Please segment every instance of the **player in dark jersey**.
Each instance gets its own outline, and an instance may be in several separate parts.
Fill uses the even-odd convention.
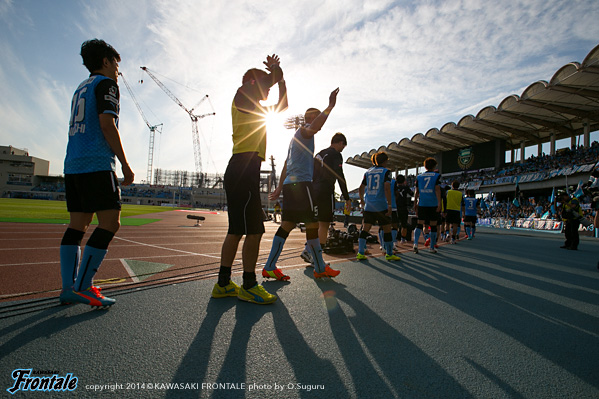
[[[94,307],[107,307],[114,304],[115,300],[102,295],[99,287],[93,286],[92,281],[106,254],[109,244],[120,227],[120,216],[121,204],[119,184],[116,177],[116,157],[119,161],[124,178],[122,185],[130,185],[135,178],[125,156],[118,127],[119,105],[118,72],[119,52],[102,40],[94,39],[82,43],[81,54],[84,64],[90,73],[90,77],[83,81],[76,90],[72,100],[68,143],[64,166],[67,207],[70,217],[69,225],[62,238],[60,249],[62,288],[60,299],[62,304],[79,303],[88,304]],[[81,242],[95,213],[99,222],[81,254]]]
[[[352,207],[342,167],[343,163],[343,159],[341,153],[347,145],[347,138],[341,133],[335,133],[332,138],[330,147],[322,150],[314,157],[313,188],[315,196],[315,201],[318,223],[318,234],[321,246],[323,249],[326,244],[330,223],[334,221],[335,197],[335,185],[337,181],[347,206]],[[303,260],[313,261],[309,248],[307,244],[301,256]]]
[[[406,177],[402,175],[398,175],[396,181],[395,194],[398,222],[401,229],[401,243],[407,243],[407,231],[409,225],[408,220],[408,209],[410,205],[410,201],[414,194],[412,190],[408,187]]]

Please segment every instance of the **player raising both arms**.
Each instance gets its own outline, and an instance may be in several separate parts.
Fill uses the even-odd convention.
[[[267,113],[283,111],[288,107],[286,89],[278,55],[267,56],[265,63],[268,73],[259,69],[250,69],[243,75],[241,87],[237,90],[232,104],[233,152],[224,176],[224,186],[227,197],[229,229],[221,250],[221,262],[218,281],[213,288],[212,297],[218,298],[236,296],[241,300],[259,304],[269,304],[277,300],[277,296],[268,293],[256,280],[255,270],[261,238],[264,231],[262,207],[260,197],[260,167],[265,158],[266,144],[266,132],[265,117]],[[241,287],[231,281],[231,268],[236,255],[239,242],[245,234],[245,238],[242,251],[243,273],[243,283]],[[267,99],[270,88],[278,82],[279,98],[277,105],[270,107],[264,107],[259,102]]]

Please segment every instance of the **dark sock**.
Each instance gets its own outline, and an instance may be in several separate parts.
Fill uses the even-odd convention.
[[[226,267],[221,265],[220,268],[218,276],[218,282],[219,286],[224,287],[229,284],[229,283],[231,276],[231,267]]]
[[[243,275],[243,288],[247,290],[251,288],[257,284],[256,276],[255,272],[245,272],[244,270]]]

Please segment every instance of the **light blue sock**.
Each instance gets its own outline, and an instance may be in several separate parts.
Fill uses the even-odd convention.
[[[461,224],[459,224],[457,230],[456,239],[460,237],[459,236],[461,231]]]
[[[358,252],[363,255],[365,254],[366,248],[366,239],[364,238],[359,238],[358,241],[359,246],[358,248]]]
[[[434,248],[435,245],[437,240],[437,232],[431,232],[430,235],[431,240],[430,244],[430,248]]]
[[[276,268],[276,264],[281,253],[286,239],[280,236],[274,235],[273,241],[270,253],[267,261],[265,265],[265,270],[271,271]]]
[[[381,229],[379,229],[378,233],[379,241],[379,242],[382,247],[384,243],[383,230]]]
[[[315,271],[318,273],[321,273],[325,271],[325,263],[322,256],[322,250],[319,239],[315,238],[307,241],[307,243],[310,249],[314,262]]]
[[[418,246],[419,239],[422,233],[422,229],[418,228],[417,227],[414,231],[414,246]]]
[[[465,230],[466,234],[470,237],[471,233],[471,229],[470,226],[465,226]]]
[[[61,267],[62,289],[66,291],[71,291],[75,282],[81,256],[81,248],[77,245],[60,245],[60,263]]]
[[[393,255],[393,242],[391,241],[387,241],[389,242],[384,242],[384,247],[386,251],[386,255]]]
[[[82,257],[76,281],[74,287],[74,291],[84,291],[91,287],[93,278],[97,272],[107,252],[105,249],[99,249],[86,245]]]
[[[398,231],[396,229],[392,229],[391,234],[392,232],[392,244],[394,245],[397,241],[397,237]]]

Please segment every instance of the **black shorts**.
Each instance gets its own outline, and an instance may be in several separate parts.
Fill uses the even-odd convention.
[[[283,202],[282,221],[285,221],[297,223],[301,222],[308,223],[313,223],[317,222],[315,211],[315,204],[313,199],[312,184],[311,182],[301,182],[283,185]]]
[[[477,222],[477,216],[464,216],[464,222],[467,223],[476,224]]]
[[[391,223],[394,224],[398,224],[399,222],[399,220],[397,210],[392,210],[391,217]]]
[[[447,212],[446,221],[451,224],[460,224],[461,222],[461,211],[455,210],[447,210]]]
[[[115,172],[111,171],[100,171],[80,174],[65,174],[65,185],[67,208],[68,212],[94,213],[98,211],[109,210],[120,210],[121,206],[120,187]]]
[[[316,215],[319,222],[326,222],[331,223],[334,219],[334,205],[335,201],[334,192],[323,192],[316,192]]]
[[[364,211],[363,222],[364,224],[377,225],[381,226],[390,225],[391,221],[390,217],[386,215],[386,211],[374,212],[368,211]]]
[[[260,194],[260,168],[262,160],[258,157],[257,153],[240,153],[232,156],[227,167],[224,177],[224,186],[227,198],[228,214],[229,225],[228,234],[238,235],[257,234],[262,234],[265,232],[263,221],[264,216],[261,203]]]
[[[434,221],[438,221],[439,217],[439,213],[437,211],[437,207],[424,207],[418,206],[418,220],[420,220],[424,221],[426,225],[430,222]]]
[[[397,214],[399,226],[402,228],[406,228],[410,227],[409,223],[408,222],[408,213],[407,209],[403,210],[396,210]]]

